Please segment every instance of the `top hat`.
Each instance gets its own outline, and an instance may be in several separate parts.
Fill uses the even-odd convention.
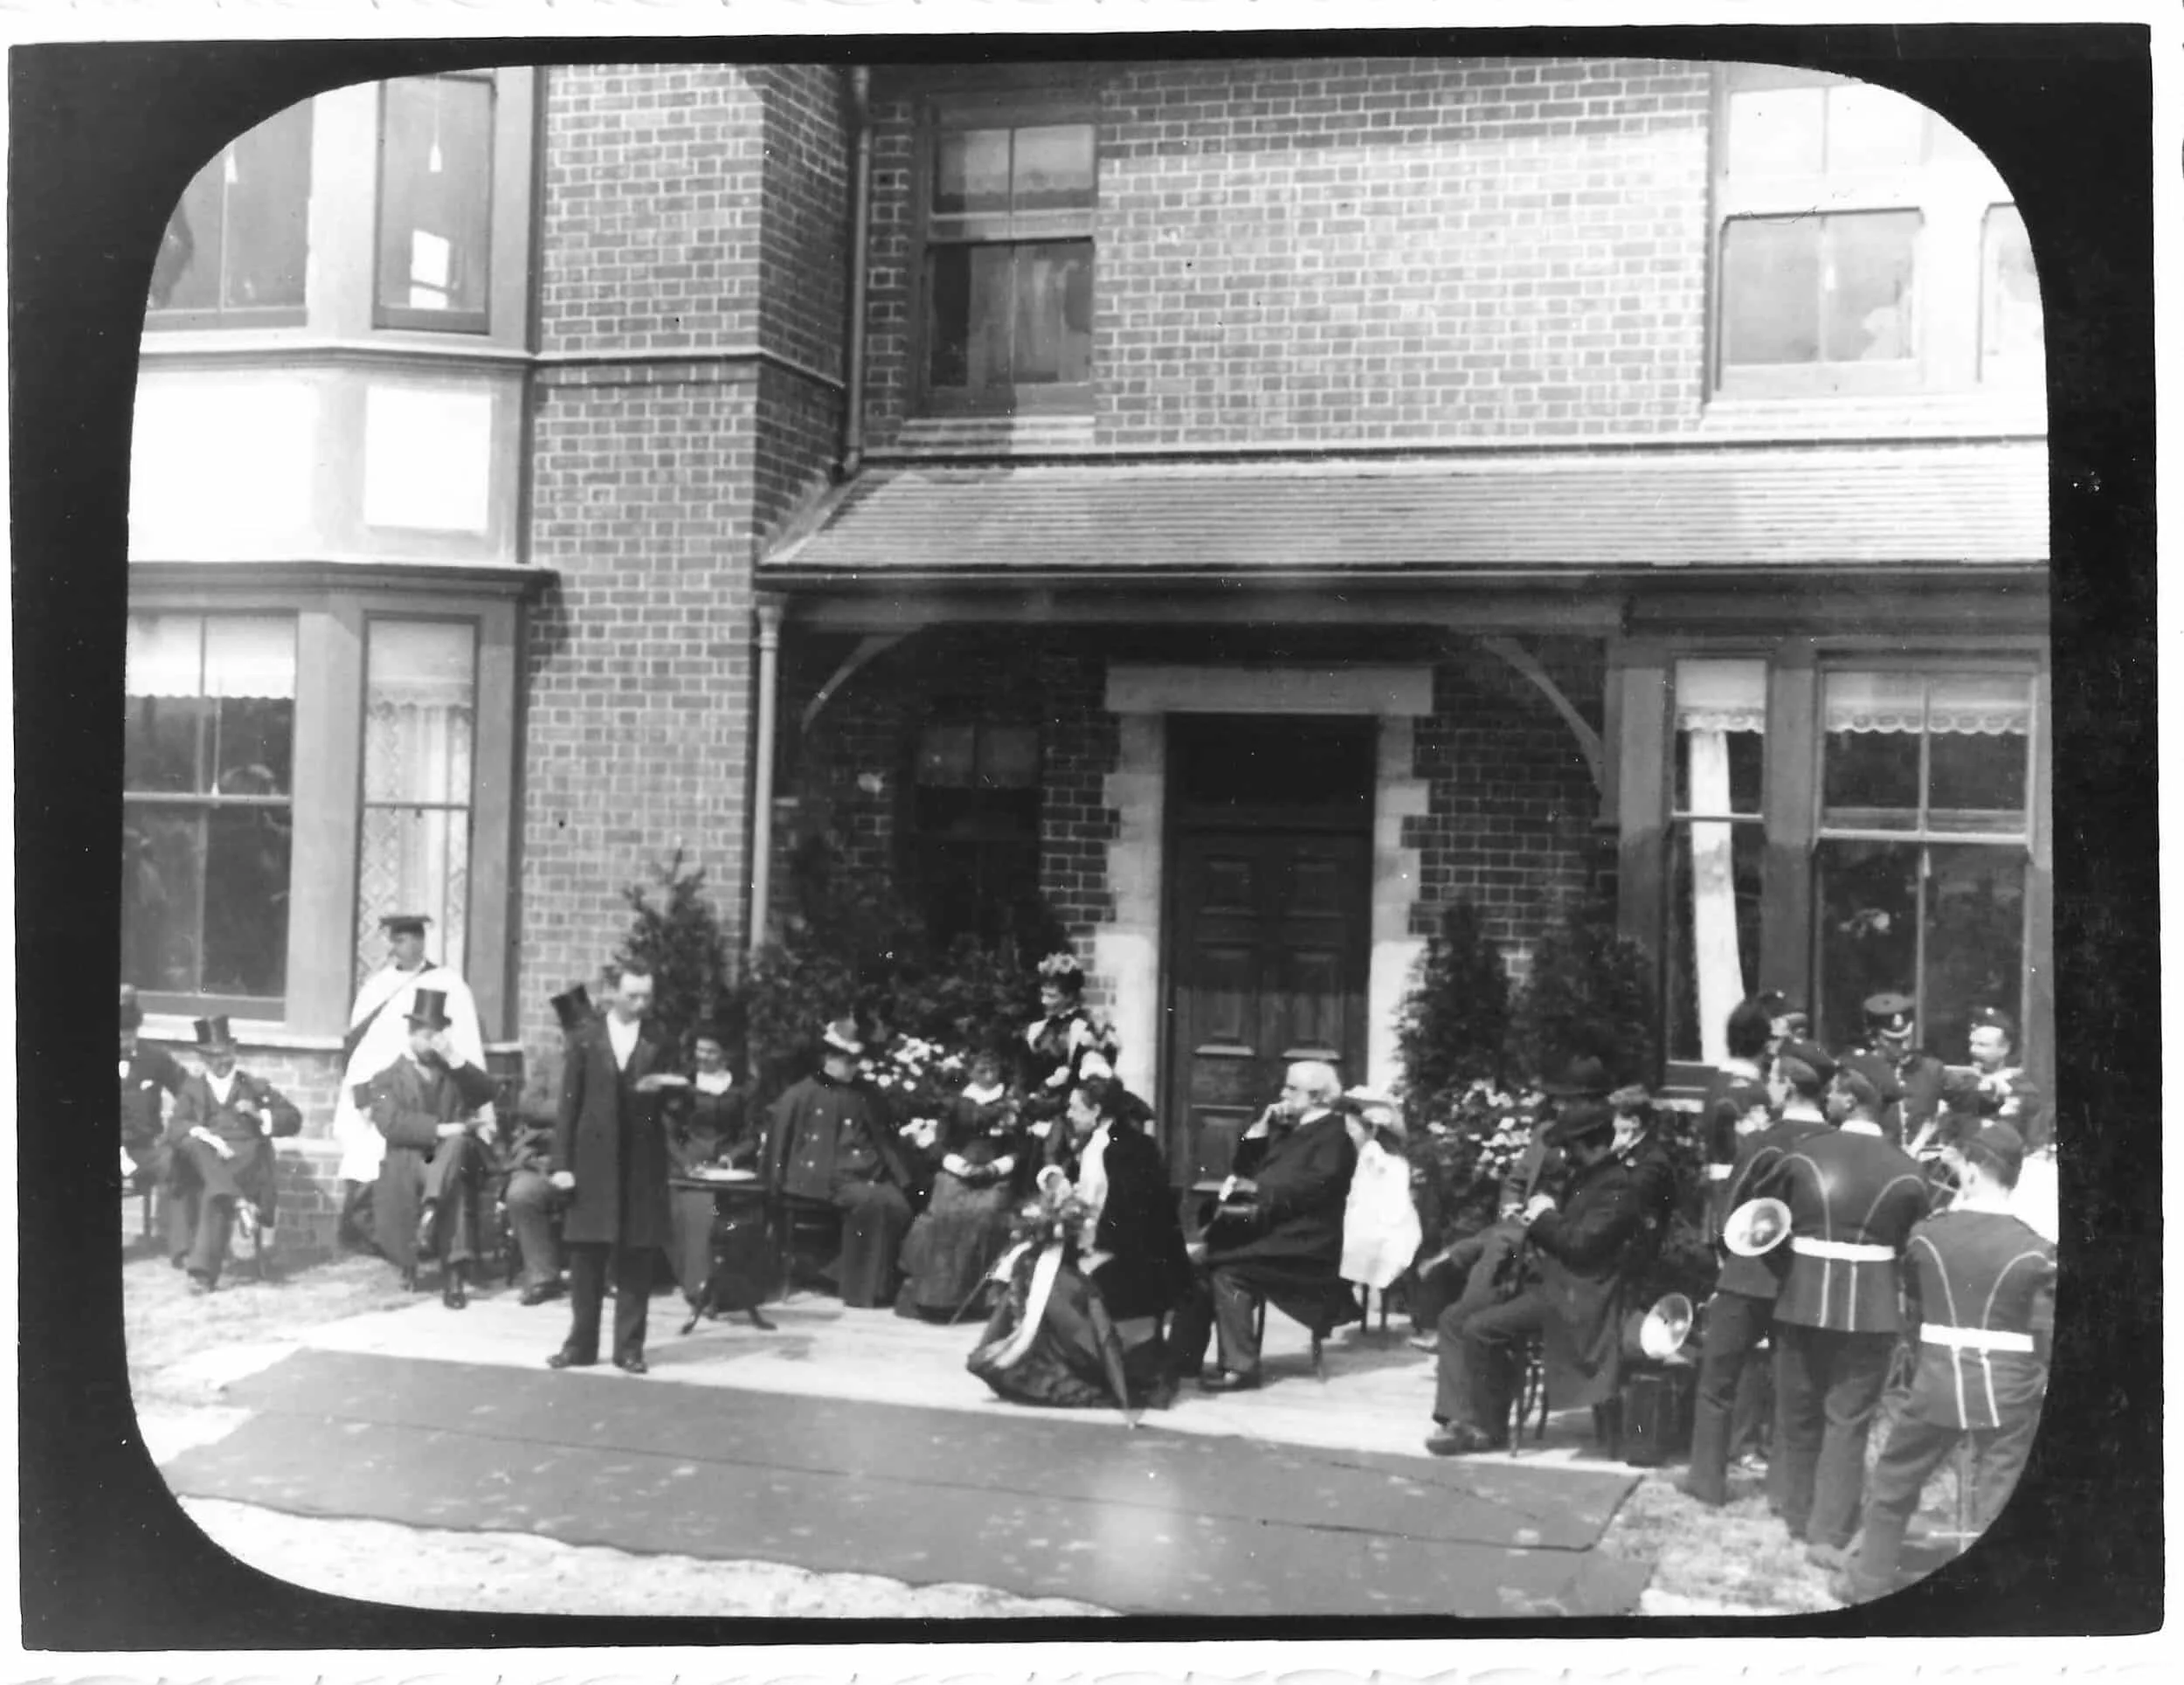
[[[1601,1060],[1590,1055],[1582,1055],[1570,1060],[1559,1077],[1541,1084],[1541,1093],[1558,1098],[1586,1097],[1604,1099],[1616,1088]]]
[[[824,1047],[854,1057],[860,1055],[865,1049],[859,1037],[854,1019],[845,1015],[828,1023],[822,1031],[821,1040]]]
[[[2013,1186],[2021,1172],[2026,1151],[2025,1144],[2018,1130],[2004,1122],[1987,1124],[1959,1144],[1959,1156],[1997,1172]]]
[[[1873,1032],[1893,1036],[1908,1035],[1913,1028],[1916,1009],[1915,1002],[1908,996],[1893,992],[1882,992],[1867,998],[1863,1004],[1867,1026]]]
[[[122,984],[120,987],[119,999],[120,1029],[128,1031],[138,1029],[142,1025],[143,1015],[135,988],[132,985]]]
[[[586,986],[580,983],[560,994],[549,998],[549,1004],[555,1012],[563,1034],[574,1034],[593,1014],[594,1009]]]
[[[409,913],[392,913],[382,915],[378,923],[390,937],[411,933],[422,936],[432,921],[426,915]]]
[[[1543,1139],[1551,1145],[1564,1146],[1591,1136],[1613,1133],[1616,1115],[1604,1097],[1579,1096],[1560,1108],[1555,1121],[1545,1131]]]
[[[237,1045],[226,1015],[216,1015],[194,1020],[193,1029],[198,1049],[203,1052],[232,1052]]]
[[[2010,1015],[1995,1007],[1983,1006],[1972,1012],[1966,1028],[1973,1030],[1984,1027],[1998,1028],[2015,1045],[2016,1035],[2016,1026]]]
[[[422,1025],[435,1031],[444,1030],[449,1027],[451,1022],[446,1012],[446,991],[420,988],[416,991],[412,1008],[405,1016],[412,1026]]]

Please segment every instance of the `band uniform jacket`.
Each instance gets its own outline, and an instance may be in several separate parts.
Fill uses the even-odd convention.
[[[1755,1194],[1783,1198],[1792,1212],[1789,1268],[1776,1302],[1776,1321],[1848,1333],[1894,1333],[1899,1330],[1900,1257],[1911,1229],[1927,1213],[1930,1187],[1917,1161],[1887,1142],[1874,1125],[1870,1131],[1851,1125],[1827,1130],[1793,1145],[1755,1185]]]
[[[1704,1240],[1711,1245],[1719,1238],[1719,1219],[1726,1211],[1714,1197],[1731,1174],[1746,1136],[1738,1129],[1745,1113],[1732,1096],[1737,1089],[1764,1090],[1764,1078],[1756,1064],[1741,1059],[1730,1060],[1714,1070],[1701,1101],[1699,1124],[1708,1198],[1702,1218]]]
[[[121,1144],[140,1167],[149,1164],[160,1150],[167,1095],[179,1095],[189,1074],[178,1060],[165,1049],[140,1040],[131,1055],[119,1060]]]
[[[671,1240],[667,1180],[669,1164],[665,1092],[639,1093],[636,1086],[646,1075],[669,1068],[666,1048],[648,1022],[641,1025],[625,1067],[618,1068],[606,1021],[605,1017],[586,1025],[568,1046],[550,1168],[572,1172],[576,1182],[563,1216],[563,1239],[570,1244],[606,1244],[637,1249],[667,1246]]]
[[[241,1069],[235,1070],[226,1103],[217,1100],[208,1077],[201,1073],[185,1078],[160,1146],[169,1163],[170,1181],[182,1162],[195,1165],[208,1194],[252,1198],[262,1214],[270,1211],[273,1185],[273,1138],[294,1136],[301,1132],[301,1118],[297,1108],[271,1085]],[[191,1153],[190,1131],[204,1128],[235,1150],[232,1158],[222,1158],[211,1149]],[[260,1108],[270,1109],[272,1128],[269,1134]]]
[[[1538,1269],[1537,1290],[1550,1311],[1541,1336],[1548,1394],[1559,1409],[1599,1403],[1614,1392],[1618,1380],[1624,1315],[1637,1275],[1650,1263],[1674,1212],[1676,1184],[1665,1155],[1642,1141],[1626,1156],[1611,1157],[1569,1173],[1566,1201],[1530,1225],[1525,1238]]]
[[[2022,1067],[2006,1067],[1991,1073],[1946,1071],[1943,1094],[1950,1109],[1942,1129],[1951,1143],[1969,1137],[1986,1122],[2005,1122],[2018,1132],[2028,1151],[2037,1152],[2051,1145],[2052,1115],[2044,1093]]]
[[[1912,1049],[1899,1061],[1886,1048],[1870,1041],[1845,1055],[1842,1063],[1867,1075],[1881,1088],[1892,1081],[1902,1097],[1886,1107],[1880,1118],[1885,1137],[1893,1144],[1909,1149],[1931,1122],[1942,1115],[1946,1067],[1939,1059],[1921,1050]],[[1942,1131],[1938,1129],[1928,1144],[1936,1151],[1943,1144]]]
[[[1159,1150],[1151,1138],[1124,1122],[1109,1127],[1102,1157],[1108,1190],[1094,1231],[1093,1249],[1107,1257],[1090,1274],[1109,1314],[1118,1321],[1160,1315],[1181,1302],[1190,1290],[1192,1275],[1174,1195],[1167,1183]]]
[[[1717,1240],[1731,1212],[1756,1196],[1752,1190],[1779,1166],[1783,1156],[1800,1142],[1830,1131],[1830,1126],[1821,1119],[1792,1116],[1779,1119],[1766,1129],[1746,1136],[1727,1177],[1711,1187],[1710,1231]],[[1789,1265],[1790,1250],[1787,1242],[1757,1257],[1742,1256],[1720,1246],[1722,1260],[1716,1288],[1767,1301],[1775,1300]]]
[[[1907,1319],[1916,1329],[1918,1356],[1907,1409],[1913,1419],[1966,1430],[1994,1428],[2036,1409],[2044,1392],[2053,1320],[2056,1267],[2055,1248],[2014,1215],[1983,1211],[1952,1211],[1932,1216],[1914,1227],[1906,1247],[1904,1274]]]
[[[441,1123],[467,1121],[495,1096],[494,1077],[474,1064],[450,1067],[436,1058],[423,1063],[406,1053],[366,1084],[365,1112],[385,1143],[371,1205],[375,1239],[383,1253],[404,1270],[417,1262],[417,1239],[425,1194],[425,1171],[442,1146],[437,1129]]]
[[[839,1082],[821,1071],[809,1075],[782,1095],[772,1107],[763,1156],[768,1189],[800,1200],[830,1205],[849,1183],[889,1182],[899,1188],[907,1187],[911,1177],[876,1098],[858,1081]]]

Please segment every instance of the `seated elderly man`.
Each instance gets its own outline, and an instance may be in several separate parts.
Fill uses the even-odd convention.
[[[195,1020],[194,1031],[204,1070],[186,1079],[160,1147],[169,1181],[169,1248],[172,1262],[187,1269],[194,1293],[213,1292],[227,1253],[232,1226],[239,1226],[246,1240],[275,1221],[275,1160],[272,1140],[300,1133],[301,1114],[278,1089],[237,1066],[237,1044],[225,1015]]]
[[[1281,1099],[1246,1131],[1238,1146],[1232,1175],[1213,1222],[1192,1252],[1199,1267],[1194,1295],[1175,1313],[1172,1359],[1181,1374],[1200,1367],[1211,1332],[1218,1329],[1220,1366],[1199,1379],[1203,1389],[1220,1392],[1257,1387],[1261,1379],[1255,1313],[1262,1298],[1318,1332],[1358,1315],[1340,1276],[1344,1212],[1358,1155],[1344,1113],[1335,1106],[1343,1090],[1334,1069],[1322,1061],[1290,1065]]]
[[[1618,1377],[1622,1320],[1629,1285],[1652,1256],[1673,1210],[1676,1188],[1664,1156],[1619,1140],[1617,1111],[1605,1101],[1585,1099],[1565,1104],[1547,1135],[1572,1165],[1564,1199],[1536,1192],[1522,1213],[1533,1276],[1517,1297],[1468,1317],[1457,1342],[1443,1347],[1438,1360],[1436,1432],[1426,1443],[1430,1454],[1446,1456],[1507,1447],[1510,1412],[1526,1348],[1535,1336],[1543,1341],[1549,1398],[1563,1409],[1600,1402],[1613,1394]]]

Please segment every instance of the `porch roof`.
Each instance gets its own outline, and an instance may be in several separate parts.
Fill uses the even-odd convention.
[[[1480,452],[1454,458],[1091,461],[888,466],[870,470],[833,495],[809,528],[760,564],[761,585],[892,584],[918,580],[1026,582],[1228,577],[1476,578],[1666,570],[1932,570],[2042,566],[2048,557],[2048,460],[2044,440],[1961,442]]]

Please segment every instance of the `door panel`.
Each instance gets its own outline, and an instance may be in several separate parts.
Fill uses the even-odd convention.
[[[1362,1080],[1369,936],[1371,845],[1368,834],[1322,831],[1180,832],[1176,836],[1170,1002],[1173,1038],[1165,1143],[1172,1176],[1178,1181],[1226,1175],[1241,1132],[1279,1095],[1285,1065],[1298,1059],[1325,1058],[1349,1083]]]

